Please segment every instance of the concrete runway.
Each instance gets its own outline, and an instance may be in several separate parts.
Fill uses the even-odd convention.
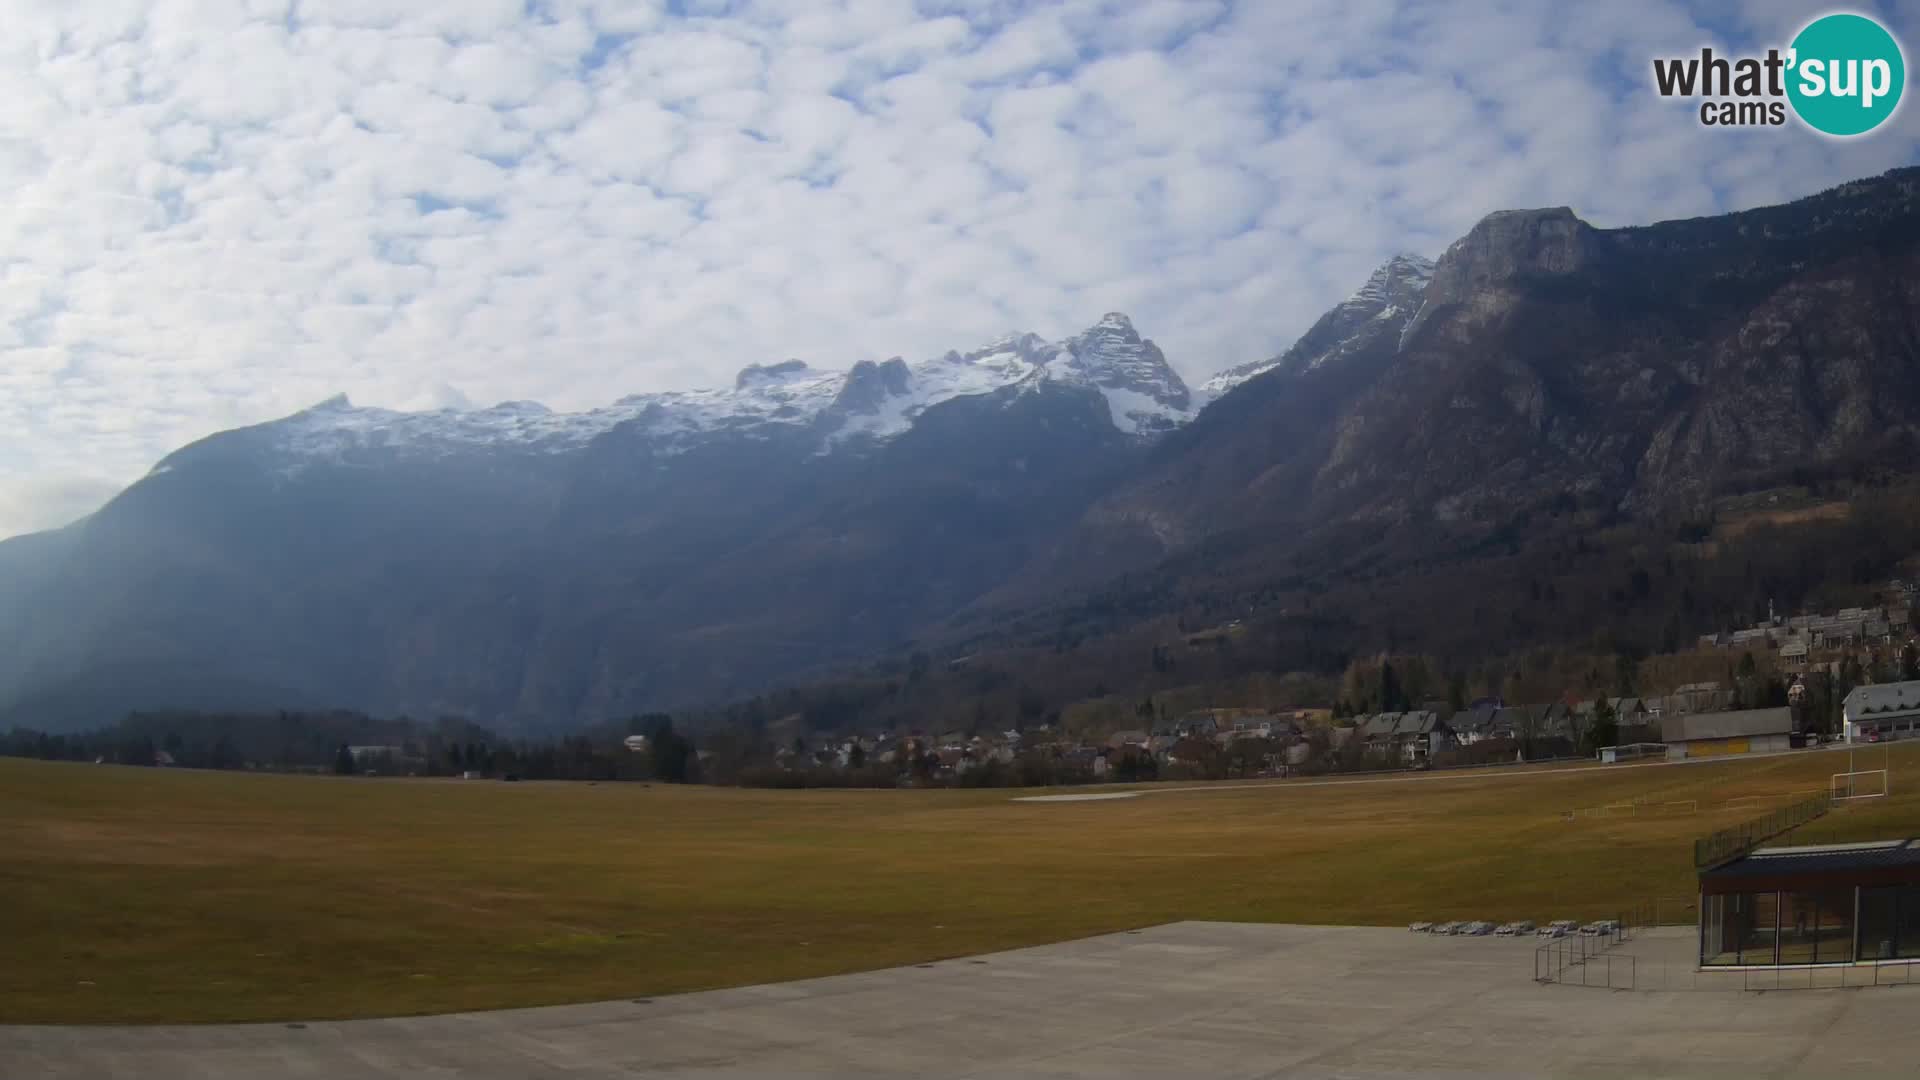
[[[990,1077],[1911,1077],[1920,1052],[1920,989],[1906,987],[1753,993],[1611,991],[1531,982],[1533,939],[1436,938],[1395,929],[1183,923],[1069,943],[855,975],[627,1002],[435,1017],[311,1024],[141,1028],[0,1027],[0,1078],[277,1078],[446,1077],[525,1078],[853,1076]],[[1647,947],[1683,950],[1692,930],[1657,931],[1674,939]]]

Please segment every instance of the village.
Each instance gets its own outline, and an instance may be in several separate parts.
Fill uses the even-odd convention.
[[[1886,588],[1886,605],[1770,617],[1749,627],[1700,637],[1699,651],[1738,654],[1743,676],[1763,668],[1778,675],[1758,691],[1714,680],[1680,684],[1661,694],[1573,697],[1548,702],[1510,703],[1494,696],[1457,704],[1431,699],[1401,710],[1343,715],[1338,707],[1200,708],[1101,735],[1067,733],[1050,724],[997,732],[877,733],[829,739],[824,745],[783,747],[774,754],[774,770],[743,779],[769,785],[848,782],[858,773],[867,783],[1020,785],[1287,777],[1342,772],[1444,768],[1574,759],[1610,762],[1785,751],[1835,741],[1881,742],[1920,736],[1920,660],[1911,637],[1912,599],[1920,584],[1896,579]],[[1809,701],[1810,684],[1832,700],[1832,716]],[[1232,632],[1232,625],[1189,636],[1189,643]]]

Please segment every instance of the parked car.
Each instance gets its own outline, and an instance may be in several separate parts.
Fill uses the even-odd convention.
[[[1538,935],[1545,936],[1559,937],[1575,932],[1579,926],[1578,921],[1561,919],[1553,921],[1537,931]]]
[[[1493,932],[1496,936],[1515,936],[1517,929],[1514,923],[1509,922],[1498,925]]]
[[[1409,928],[1410,932],[1423,933],[1433,932],[1434,924],[1428,921],[1418,921],[1410,924]]]
[[[1495,928],[1493,923],[1485,921],[1474,921],[1467,924],[1467,928],[1463,932],[1472,936],[1484,936],[1492,934]]]
[[[1438,935],[1453,935],[1459,933],[1459,929],[1463,924],[1457,921],[1448,921],[1436,925],[1432,928],[1431,932]]]
[[[1516,935],[1534,935],[1536,928],[1536,924],[1530,920],[1521,920],[1511,924]]]
[[[1618,923],[1614,920],[1598,920],[1581,927],[1578,932],[1585,936],[1604,936],[1616,931]]]

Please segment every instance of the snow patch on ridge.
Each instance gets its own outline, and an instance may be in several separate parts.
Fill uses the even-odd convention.
[[[1306,354],[1300,350],[1317,336],[1311,331],[1285,353],[1225,370],[1203,383],[1196,394],[1202,406],[1255,377],[1283,366],[1299,372],[1313,371],[1342,355],[1354,331],[1369,322],[1384,322],[1400,318],[1414,298],[1422,297],[1434,274],[1435,262],[1415,254],[1399,254],[1375,270],[1361,287],[1315,322],[1315,331],[1324,326],[1339,329],[1330,339],[1321,336],[1322,348]]]
[[[575,449],[623,425],[649,436],[658,454],[678,454],[702,437],[731,431],[762,438],[775,426],[817,429],[824,452],[852,440],[884,440],[904,433],[925,410],[949,401],[1054,381],[1091,387],[1105,396],[1117,429],[1130,434],[1147,434],[1180,424],[1192,416],[1190,393],[1153,344],[1140,338],[1125,315],[1111,312],[1085,333],[1051,345],[1031,333],[1012,333],[966,354],[952,352],[911,365],[863,363],[850,371],[817,371],[797,360],[750,366],[739,373],[731,387],[631,395],[603,408],[577,413],[557,413],[536,402],[509,402],[480,410],[447,408],[422,412],[356,407],[342,394],[271,426],[281,448],[297,459],[336,458],[361,451],[380,450],[429,457],[496,448],[549,453]]]

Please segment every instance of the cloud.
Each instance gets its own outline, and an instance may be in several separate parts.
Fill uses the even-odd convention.
[[[68,521],[191,438],[291,412],[337,392],[396,408],[529,398],[582,409],[634,391],[723,384],[744,364],[796,356],[823,367],[966,347],[1011,328],[1063,335],[1124,308],[1190,378],[1276,352],[1397,250],[1437,253],[1488,210],[1566,204],[1603,226],[1718,212],[1790,198],[1917,159],[1920,110],[1902,109],[1896,129],[1842,143],[1796,129],[1711,133],[1649,89],[1649,58],[1701,46],[1764,47],[1795,31],[1811,9],[1781,0],[1698,8],[1660,0],[1554,9],[1516,2],[1163,0],[800,0],[345,2],[17,0],[0,50],[0,446],[0,535]],[[1904,41],[1920,41],[1920,23],[1883,9]]]

